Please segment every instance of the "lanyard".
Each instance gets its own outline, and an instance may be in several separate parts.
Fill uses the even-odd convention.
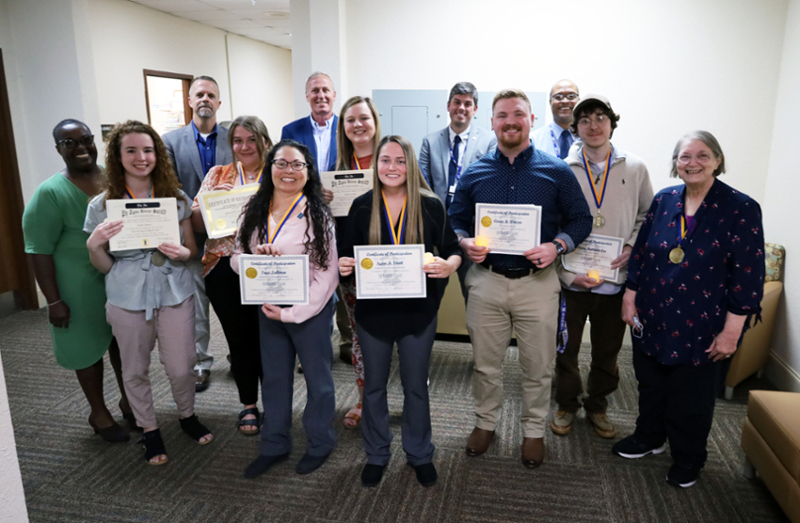
[[[593,196],[598,210],[601,208],[604,198],[607,185],[607,179],[610,168],[610,156],[611,150],[609,149],[606,160],[606,165],[602,180],[602,184],[599,190],[596,185],[588,162],[586,157],[585,148],[582,152],[582,159],[588,179],[593,190]]]
[[[681,212],[681,228],[679,242],[679,246],[683,245],[684,241],[690,232],[691,233],[694,229],[697,221],[695,217],[692,221],[691,226],[687,229],[687,221],[684,214]]]
[[[274,233],[270,236],[269,229],[269,219],[271,215],[271,210],[272,206],[270,205],[269,213],[266,222],[266,227],[268,243],[272,244],[275,240],[284,225],[288,220],[291,214],[301,201],[305,197],[301,192],[294,201],[289,209],[283,216],[279,223]]]
[[[385,195],[382,191],[382,197],[385,208],[385,216],[392,240],[393,245],[397,245],[402,244],[404,240],[405,228],[404,220],[407,202],[407,194],[406,194],[398,223],[399,235],[396,231],[393,225],[393,221],[391,215],[388,204],[385,199]]]
[[[125,184],[125,191],[127,195],[130,199],[136,199],[129,187]],[[148,197],[152,198],[156,198],[154,187],[153,189],[152,184],[148,190]]]
[[[362,169],[358,160],[358,159],[354,152],[353,154],[353,158],[356,166],[358,170],[362,170]],[[373,166],[371,165],[368,167],[370,168]]]
[[[553,142],[553,146],[555,151],[555,156],[560,158],[560,147],[558,143],[554,133],[552,127],[550,127],[550,134]]]
[[[241,162],[237,162],[237,168],[240,176],[241,184],[242,185],[246,185],[245,180],[244,182],[243,170]],[[258,183],[260,184],[263,174],[264,168],[263,170],[263,166],[260,170],[258,178],[255,182],[250,182],[253,183]]]

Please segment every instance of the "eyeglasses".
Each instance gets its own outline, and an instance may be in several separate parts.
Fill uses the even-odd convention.
[[[287,170],[291,165],[291,170],[296,171],[302,170],[303,168],[308,166],[308,164],[298,160],[291,162],[282,159],[272,160],[272,164],[277,168],[281,170]]]
[[[578,99],[579,95],[575,93],[571,93],[567,94],[558,93],[550,97],[553,99],[560,102],[565,100],[574,101]]]
[[[598,125],[602,125],[609,121],[609,117],[604,114],[596,115],[594,119],[587,117],[583,117],[578,120],[578,125],[583,127],[590,126],[593,122]]]
[[[684,155],[680,156],[677,160],[678,164],[682,165],[686,165],[691,163],[692,159],[696,160],[698,164],[704,165],[712,161],[712,156],[702,153],[694,157],[688,155]]]
[[[89,146],[94,143],[94,135],[86,135],[77,140],[70,139],[65,139],[56,141],[57,145],[63,145],[67,149],[75,149],[78,145]]]

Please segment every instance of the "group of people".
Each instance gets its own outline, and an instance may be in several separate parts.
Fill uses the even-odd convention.
[[[604,95],[583,95],[569,79],[555,83],[550,93],[553,122],[532,133],[533,117],[527,95],[513,88],[498,92],[492,102],[492,133],[471,124],[478,107],[478,90],[468,81],[454,85],[448,99],[449,126],[424,138],[418,160],[412,143],[400,136],[381,136],[379,112],[369,97],[353,96],[334,114],[336,91],[328,74],[312,73],[304,87],[312,114],[284,126],[280,142],[274,145],[263,122],[254,116],[238,116],[227,129],[216,123],[220,89],[212,77],[196,77],[189,89],[192,123],[161,138],[149,125],[132,120],[115,126],[109,135],[104,170],[97,166],[97,151],[89,127],[73,119],[60,122],[52,132],[66,168],[43,183],[27,206],[22,224],[37,280],[46,298],[57,363],[76,372],[91,408],[89,423],[106,441],[128,441],[129,431],[116,423],[103,401],[103,356],[108,349],[122,396],[119,406],[131,430],[142,430],[146,461],[155,466],[169,461],[153,408],[148,364],[156,339],[184,431],[202,446],[214,438],[194,413],[194,394],[208,388],[212,358],[208,353],[209,303],[214,307],[229,346],[231,369],[243,407],[236,424],[242,435],[262,434],[259,456],[244,470],[247,477],[255,478],[289,457],[295,364],[299,360],[309,394],[302,421],[309,440],[295,471],[307,475],[323,465],[337,444],[331,334],[335,316],[341,335],[340,355],[354,367],[360,400],[344,417],[345,428],[360,427],[367,459],[360,478],[365,486],[378,486],[391,456],[387,385],[393,350],[397,344],[404,398],[402,432],[404,452],[421,485],[436,484],[427,375],[441,298],[451,273],[458,272],[474,358],[475,427],[465,443],[468,457],[488,451],[500,419],[503,396],[503,359],[514,331],[522,374],[521,462],[531,469],[543,464],[554,360],[557,408],[548,425],[556,435],[568,435],[581,407],[598,437],[616,438],[616,428],[607,415],[608,397],[619,385],[617,358],[627,326],[632,331],[634,368],[639,385],[639,412],[634,433],[616,442],[611,451],[627,459],[662,453],[668,440],[674,462],[665,479],[673,486],[693,486],[704,463],[716,395],[745,328],[759,316],[764,274],[763,237],[759,204],[716,178],[725,171],[725,159],[717,140],[705,130],[687,133],[674,146],[671,174],[685,182],[655,194],[643,159],[611,144],[620,118]],[[357,300],[354,249],[358,245],[420,244],[435,256],[422,267],[427,279],[426,298]],[[240,255],[309,255],[309,300],[306,305],[242,305],[238,277]],[[109,253],[109,241],[123,229],[123,222],[107,220],[108,200],[176,197],[181,243]],[[540,243],[520,255],[498,254],[474,236],[478,203],[536,205],[541,208]],[[257,183],[256,193],[243,208],[236,233],[221,239],[206,239],[199,195]],[[621,239],[621,251],[607,269],[618,271],[615,279],[569,271],[562,259],[594,235]],[[347,217],[333,218],[329,205],[336,196],[321,185],[321,171],[371,169],[374,188],[353,201]],[[585,395],[577,357],[587,317],[591,323],[592,360]],[[263,413],[257,407],[260,382]]]

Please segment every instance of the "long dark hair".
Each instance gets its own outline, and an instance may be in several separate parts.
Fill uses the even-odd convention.
[[[305,217],[307,224],[304,243],[304,253],[309,255],[312,263],[323,270],[327,270],[330,253],[330,245],[333,240],[333,219],[329,208],[323,199],[322,188],[315,160],[306,146],[293,140],[282,140],[271,149],[266,160],[266,165],[269,170],[269,176],[263,176],[259,189],[245,208],[243,221],[238,233],[238,240],[247,254],[251,254],[250,241],[254,231],[260,244],[266,241],[266,222],[274,192],[274,184],[272,178],[272,163],[278,151],[285,147],[292,147],[301,153],[307,166],[307,181],[303,189],[303,193],[306,199]],[[313,232],[313,240],[309,234],[309,226]]]

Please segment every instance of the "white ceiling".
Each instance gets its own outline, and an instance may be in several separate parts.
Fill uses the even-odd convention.
[[[291,27],[289,15],[289,0],[129,0],[142,5],[172,14],[178,17],[191,20],[286,49],[291,49]]]

